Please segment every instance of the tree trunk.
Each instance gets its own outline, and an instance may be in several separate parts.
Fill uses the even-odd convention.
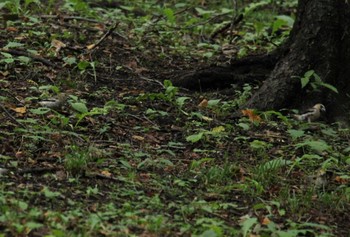
[[[298,107],[308,106],[316,102],[325,104],[332,117],[337,116],[345,116],[350,107],[350,101],[348,93],[350,89],[349,77],[350,75],[350,5],[344,0],[299,0],[297,17],[289,38],[286,43],[270,55],[270,63],[260,57],[261,63],[259,69],[261,76],[256,79],[266,79],[260,88],[243,107],[261,110],[279,109],[289,107],[297,108]],[[325,87],[321,87],[319,92],[310,91],[308,85],[302,90],[300,78],[309,70],[313,70],[320,76],[323,81],[336,87],[340,91],[338,95]],[[231,84],[237,81],[237,71],[244,66],[245,61],[249,67],[249,60],[244,60],[240,63],[235,61],[231,66],[231,72],[236,72],[231,75]],[[204,75],[202,70],[192,74],[192,78],[196,78],[196,84],[200,80],[201,84],[210,78],[210,71],[208,68]],[[226,67],[224,75],[225,80],[230,80],[230,74]],[[221,78],[217,70],[214,74],[217,78]],[[259,58],[252,64],[256,66]],[[180,84],[184,84],[183,81],[179,80]],[[188,74],[186,79],[182,80],[189,80]],[[226,81],[225,85],[230,84]]]
[[[332,102],[329,90],[323,89],[321,94],[317,93],[306,94],[301,88],[300,76],[301,78],[307,70],[313,70],[326,82],[335,86],[341,91],[339,74],[341,70],[346,68],[346,63],[338,61],[344,52],[342,48],[343,41],[349,41],[349,37],[345,36],[349,20],[349,6],[344,1],[324,0],[300,0],[298,7],[298,15],[289,39],[290,43],[289,52],[276,64],[274,69],[259,91],[258,90],[245,106],[260,109],[277,109],[290,106],[300,105],[306,103],[322,102],[328,104]]]

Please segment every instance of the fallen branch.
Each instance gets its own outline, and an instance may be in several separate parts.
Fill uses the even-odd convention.
[[[96,42],[98,43],[93,44],[88,47],[89,50],[91,50],[95,48],[101,44],[107,37],[113,33],[113,32],[117,27],[119,23],[116,22],[101,38]]]

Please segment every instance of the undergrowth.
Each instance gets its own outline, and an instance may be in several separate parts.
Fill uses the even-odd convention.
[[[5,27],[1,40],[0,59],[0,179],[0,236],[282,236],[343,236],[348,230],[350,192],[349,183],[350,156],[349,129],[337,124],[327,124],[323,121],[308,123],[296,121],[290,116],[295,111],[243,111],[246,116],[234,120],[229,116],[252,95],[256,85],[246,85],[242,88],[235,88],[230,96],[218,93],[190,93],[172,85],[170,76],[179,71],[254,54],[269,52],[284,41],[293,23],[296,1],[252,1],[248,2],[230,1],[145,1],[82,1],[78,0],[50,1],[0,1]],[[220,32],[241,14],[244,20]]]

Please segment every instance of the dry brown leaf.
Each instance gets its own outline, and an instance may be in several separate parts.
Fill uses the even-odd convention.
[[[145,138],[141,136],[135,135],[132,136],[132,137],[134,140],[143,141],[145,140]]]
[[[345,179],[339,176],[336,176],[335,179],[335,181],[341,184],[345,184],[349,183],[349,180],[347,179]]]
[[[60,170],[55,173],[57,179],[60,181],[66,180],[67,176],[66,172],[62,171],[64,170]]]
[[[5,77],[9,75],[10,74],[9,71],[0,71],[0,74]]]
[[[90,50],[94,48],[95,46],[95,44],[91,44],[87,46],[87,49]]]
[[[111,177],[112,175],[109,171],[105,170],[101,172],[101,174],[107,177]]]
[[[271,222],[269,218],[268,217],[264,217],[264,219],[263,219],[261,224],[263,225],[267,225]]]
[[[198,104],[199,109],[200,108],[206,108],[208,105],[208,100],[204,99]]]
[[[18,159],[24,157],[25,154],[23,153],[25,152],[19,151],[15,153],[15,157]]]
[[[54,39],[51,41],[51,44],[55,49],[56,47],[55,52],[58,53],[61,49],[62,48],[66,47],[66,44],[65,44],[61,41]]]
[[[248,109],[244,110],[241,110],[241,111],[243,115],[243,116],[247,116],[248,117],[250,121],[255,122],[259,122],[261,121],[261,117],[260,116],[255,114],[254,110]]]
[[[14,27],[8,27],[5,29],[9,32],[18,32],[18,29]]]
[[[26,112],[26,107],[19,107],[15,108],[11,108],[11,110],[12,110],[19,114],[25,114]]]
[[[213,121],[213,119],[209,117],[205,116],[202,116],[202,118],[203,120],[208,122]]]

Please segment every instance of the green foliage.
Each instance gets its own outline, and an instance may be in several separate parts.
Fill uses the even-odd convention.
[[[335,93],[338,93],[338,89],[333,86],[327,83],[323,82],[321,78],[313,71],[315,70],[310,70],[306,72],[302,78],[300,78],[302,88],[306,87],[309,83],[313,89],[314,91],[319,90],[320,87],[324,87],[330,90]],[[315,80],[311,81],[312,77]]]
[[[20,15],[19,19],[9,23],[20,31],[4,31],[3,44],[6,49],[24,51],[53,63],[59,67],[44,65],[30,57],[13,55],[5,51],[1,52],[0,93],[1,109],[0,146],[0,177],[0,213],[1,231],[7,236],[117,236],[299,236],[303,235],[326,236],[336,232],[342,223],[318,221],[314,214],[322,210],[330,216],[347,212],[350,198],[349,181],[349,131],[334,125],[315,123],[316,130],[292,120],[282,111],[259,111],[260,123],[252,123],[247,117],[237,120],[231,116],[252,96],[255,86],[246,84],[241,88],[232,87],[234,93],[203,92],[199,94],[180,89],[171,83],[174,72],[190,67],[190,63],[206,64],[226,61],[252,53],[259,54],[271,51],[287,37],[294,20],[293,9],[298,1],[236,1],[237,6],[233,6],[231,1],[188,1],[121,1],[113,8],[96,7],[99,1],[66,0],[59,4],[52,0],[46,1],[44,6],[38,1],[0,1],[0,6]],[[57,110],[42,107],[36,102],[62,93],[69,95],[66,103]],[[302,81],[303,87],[336,89],[322,82],[314,72],[310,70]],[[112,22],[119,22],[118,27],[97,47],[92,50],[86,48],[101,39]],[[212,34],[233,21],[234,16],[244,13],[244,20],[212,38]],[[172,75],[156,74],[157,78],[163,76],[163,83],[139,75],[153,75],[161,67]],[[50,43],[54,39],[68,45],[59,49]],[[233,45],[233,50],[227,55],[223,45]],[[204,98],[207,103],[197,106]],[[45,19],[43,13],[53,15]],[[312,216],[313,223],[306,222]]]

